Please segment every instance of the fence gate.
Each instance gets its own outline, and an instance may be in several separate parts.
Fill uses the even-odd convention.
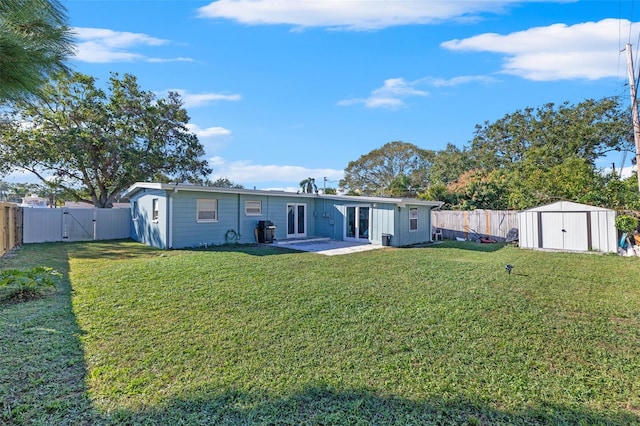
[[[96,224],[96,214],[94,209],[77,209],[71,210],[64,207],[62,218],[62,240],[68,242],[93,240],[97,239]]]

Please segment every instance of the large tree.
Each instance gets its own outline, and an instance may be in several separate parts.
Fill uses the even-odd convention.
[[[518,167],[526,158],[530,163],[535,162],[539,168],[547,169],[558,165],[568,158],[580,158],[593,166],[598,158],[611,151],[633,150],[630,138],[629,114],[614,97],[600,100],[586,100],[576,105],[565,103],[559,106],[550,103],[538,108],[528,108],[509,114],[494,122],[476,126],[475,134],[471,144],[470,156],[474,163],[474,168],[487,170],[500,169],[512,170]]]
[[[64,62],[72,52],[71,32],[67,25],[66,10],[58,0],[0,0],[0,100],[13,99],[24,94],[36,93],[41,85],[53,74],[67,69]]]
[[[350,162],[345,170],[345,176],[339,183],[340,188],[352,194],[386,196],[402,193],[404,195],[413,195],[427,184],[428,170],[435,155],[433,151],[422,149],[413,144],[399,141],[393,141],[362,156],[357,160]]]
[[[203,185],[221,188],[227,188],[244,189],[244,186],[240,184],[235,183],[227,178],[225,177],[221,177],[216,180],[212,182],[212,181],[208,180],[208,179],[203,182]]]
[[[59,188],[74,196],[75,200],[92,202],[96,207],[110,207],[122,191],[135,182],[151,180],[157,177],[168,177],[177,181],[198,181],[211,172],[206,161],[200,159],[205,152],[197,137],[187,129],[189,118],[178,94],[170,92],[166,98],[157,98],[155,94],[141,89],[135,76],[112,74],[105,91],[97,87],[95,78],[75,72],[73,75],[60,74],[57,80],[45,85],[40,97],[16,100],[0,122],[0,173],[25,168],[50,186]]]
[[[562,199],[616,208],[636,205],[638,196],[627,192],[627,185],[617,185],[615,176],[606,176],[596,167],[596,160],[610,151],[632,151],[630,114],[615,98],[597,100],[586,100],[576,105],[565,103],[559,106],[548,104],[538,108],[528,108],[508,114],[492,123],[487,122],[477,127],[469,150],[460,151],[452,147],[437,153],[431,171],[432,180],[444,184],[430,189],[428,193],[446,202],[450,208],[499,208],[522,209]],[[450,159],[463,158],[466,164],[457,165]],[[452,179],[451,171],[462,171],[457,178]]]
[[[474,165],[470,159],[470,155],[469,150],[465,148],[461,149],[449,142],[444,150],[436,151],[433,161],[428,172],[430,187],[434,184],[440,184],[447,185],[454,182],[463,174],[468,171],[473,169]]]

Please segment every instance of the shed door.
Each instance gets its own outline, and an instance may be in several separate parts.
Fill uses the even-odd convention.
[[[564,213],[564,249],[571,250],[586,251],[589,249],[588,244],[588,234],[589,230],[587,226],[587,212],[580,212],[578,213]]]
[[[564,249],[563,217],[563,213],[557,212],[545,212],[541,214],[542,248],[553,249]]]
[[[542,248],[581,251],[586,251],[589,249],[588,244],[588,239],[587,212],[541,212],[541,219]]]

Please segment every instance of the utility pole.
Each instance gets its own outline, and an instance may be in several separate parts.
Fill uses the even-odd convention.
[[[638,185],[638,189],[640,192],[640,120],[638,111],[637,94],[637,89],[635,83],[635,77],[633,65],[633,58],[631,44],[627,43],[626,47],[628,66],[628,74],[632,106],[632,111],[634,135],[634,139],[636,151],[636,161]]]

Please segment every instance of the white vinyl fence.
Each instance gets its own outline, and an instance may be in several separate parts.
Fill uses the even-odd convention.
[[[77,208],[73,209],[65,208],[48,209],[40,208],[24,208],[23,213],[23,243],[60,242],[121,239],[130,238],[131,220],[130,209],[124,208],[109,209],[87,208]]]

